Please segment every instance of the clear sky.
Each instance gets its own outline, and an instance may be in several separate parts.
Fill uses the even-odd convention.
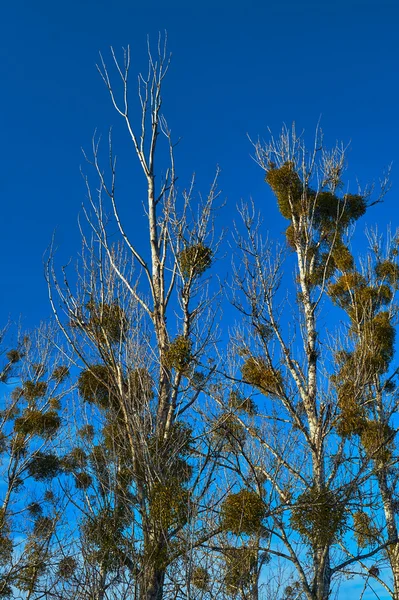
[[[94,128],[106,135],[109,127],[119,122],[95,67],[100,50],[106,57],[108,47],[132,46],[133,72],[146,68],[146,34],[156,40],[158,32],[167,29],[173,60],[165,91],[165,112],[176,136],[183,137],[177,153],[179,176],[185,183],[195,170],[204,189],[219,164],[222,170],[220,182],[227,205],[224,215],[226,226],[239,199],[253,197],[265,210],[265,226],[277,235],[285,228],[263,182],[263,174],[250,158],[251,147],[245,134],[266,136],[268,125],[275,131],[294,120],[311,135],[320,114],[327,142],[351,141],[348,175],[351,183],[377,180],[386,166],[393,160],[392,189],[383,206],[372,209],[366,221],[398,225],[398,89],[398,47],[399,5],[397,0],[222,0],[57,0],[5,0],[1,3],[0,68],[0,196],[1,200],[0,227],[0,325],[21,315],[28,327],[50,314],[41,258],[56,228],[61,263],[77,255],[80,249],[77,216],[86,193],[78,167],[83,163],[80,147],[89,147]],[[141,196],[128,189],[122,196],[123,212],[134,230],[136,215],[141,206]],[[119,135],[117,153],[131,158],[126,137]],[[355,596],[341,589],[341,600]]]

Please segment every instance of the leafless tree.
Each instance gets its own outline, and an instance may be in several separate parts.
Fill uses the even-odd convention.
[[[360,555],[348,557],[341,551],[348,529],[348,521],[356,488],[367,477],[365,460],[354,460],[340,432],[346,418],[331,368],[339,358],[326,329],[326,314],[332,314],[328,296],[332,297],[334,285],[342,273],[354,271],[354,260],[348,244],[348,231],[373,202],[370,192],[342,193],[342,179],[345,163],[345,147],[337,144],[330,153],[325,149],[321,134],[317,131],[313,148],[309,152],[294,128],[283,128],[281,136],[266,143],[254,143],[256,160],[265,173],[265,179],[276,197],[280,212],[288,224],[282,245],[273,245],[262,236],[262,225],[253,206],[244,205],[241,210],[242,224],[236,227],[236,241],[240,252],[235,271],[233,303],[243,316],[235,337],[232,354],[239,358],[240,376],[232,369],[229,380],[244,386],[240,396],[243,404],[255,400],[259,403],[252,425],[245,417],[235,418],[264,453],[264,459],[256,467],[265,480],[263,498],[267,498],[268,523],[272,541],[269,551],[291,562],[296,571],[298,587],[290,586],[292,594],[312,600],[325,600],[330,597],[333,582],[342,569],[358,560]],[[362,374],[352,371],[352,376],[361,378]],[[382,196],[388,184],[383,181]],[[290,284],[286,273],[292,274]],[[373,549],[363,553],[373,555]]]
[[[337,355],[338,363],[334,379],[342,416],[340,430],[342,437],[356,446],[358,454],[370,465],[370,479],[365,486],[359,487],[359,506],[354,515],[354,533],[360,548],[372,548],[385,543],[385,549],[378,561],[371,565],[362,564],[367,578],[380,583],[390,592],[393,598],[399,598],[399,549],[397,515],[398,501],[396,491],[398,478],[395,416],[398,406],[398,371],[393,363],[395,350],[395,327],[397,323],[398,253],[399,234],[388,234],[385,244],[378,230],[368,231],[369,250],[367,255],[349,270],[342,272],[329,291],[333,299],[347,314],[346,335],[341,337]],[[381,565],[388,562],[392,573],[392,590],[380,576]]]
[[[110,598],[122,579],[114,576],[129,571],[131,578],[126,596],[143,600],[160,600],[168,583],[167,569],[187,551],[187,529],[208,491],[215,466],[195,410],[215,371],[212,361],[213,349],[217,337],[215,296],[210,293],[206,273],[211,266],[217,249],[213,228],[213,209],[218,193],[215,179],[206,198],[195,199],[195,180],[191,181],[187,189],[178,191],[174,147],[170,130],[162,113],[162,88],[169,66],[166,44],[160,38],[156,58],[149,52],[148,75],[138,75],[139,112],[135,117],[129,90],[130,48],[125,49],[121,63],[112,48],[111,55],[121,87],[120,94],[102,57],[98,68],[114,107],[124,123],[144,178],[146,192],[145,217],[132,228],[122,220],[116,175],[116,160],[110,135],[108,171],[102,170],[99,141],[93,138],[92,155],[87,157],[98,179],[95,195],[86,177],[88,201],[84,206],[85,225],[81,225],[83,250],[75,287],[64,269],[62,278],[56,276],[52,252],[47,267],[50,298],[54,313],[75,357],[76,366],[80,369],[78,384],[81,406],[92,406],[94,413],[84,444],[79,443],[70,451],[70,467],[81,493],[81,505],[85,515],[81,533],[99,574],[95,599]],[[136,181],[132,190],[124,193],[132,201],[136,216],[140,209],[140,184]],[[211,536],[199,523],[191,538],[191,544],[197,544]],[[147,231],[147,242],[141,242],[143,228]],[[82,460],[74,463],[73,454]]]
[[[25,599],[42,597],[47,585],[47,574],[57,569],[56,532],[66,504],[53,489],[52,481],[61,473],[59,449],[61,439],[63,398],[68,392],[68,366],[53,349],[55,327],[44,325],[27,335],[18,335],[17,343],[4,352],[4,361],[1,369],[2,377],[0,424],[1,494],[0,523],[0,597],[18,597],[19,592]]]

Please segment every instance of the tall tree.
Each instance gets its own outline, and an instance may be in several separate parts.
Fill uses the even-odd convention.
[[[254,210],[244,206],[242,212],[245,233],[236,232],[241,261],[235,272],[236,287],[233,301],[244,318],[235,340],[235,354],[241,356],[241,381],[260,396],[257,416],[253,425],[242,417],[238,421],[264,453],[264,459],[255,466],[264,478],[268,501],[269,529],[273,540],[268,551],[285,557],[297,572],[299,591],[309,600],[325,600],[330,596],[333,579],[347,563],[344,555],[338,551],[347,530],[349,508],[365,463],[357,461],[355,470],[347,466],[345,444],[337,432],[340,397],[330,380],[334,353],[325,330],[325,313],[331,310],[326,299],[337,274],[354,269],[354,260],[348,244],[347,230],[363,216],[372,202],[369,195],[359,192],[354,194],[341,192],[345,155],[344,148],[338,145],[330,152],[325,149],[320,135],[316,136],[314,148],[308,153],[301,137],[284,128],[281,136],[267,144],[255,143],[256,159],[265,172],[265,179],[277,200],[279,211],[288,223],[285,233],[285,244],[274,248],[264,240]],[[296,293],[295,301],[282,292],[286,285]],[[291,284],[284,273],[284,269],[292,273]],[[356,561],[353,555],[348,561]]]
[[[345,311],[348,317],[345,336],[341,336],[341,343],[336,354],[336,371],[332,379],[337,391],[339,410],[338,430],[343,439],[354,443],[360,456],[370,465],[371,471],[367,486],[359,486],[359,509],[353,514],[355,536],[360,547],[371,548],[386,542],[385,554],[392,571],[392,598],[399,598],[399,551],[396,484],[398,480],[395,417],[398,406],[398,370],[393,363],[394,356],[397,312],[398,266],[398,235],[390,236],[384,249],[382,236],[376,230],[368,233],[369,251],[364,261],[357,261],[341,271],[334,282],[329,285],[328,292],[333,301]],[[367,573],[387,586],[379,576],[378,566],[373,566]],[[385,526],[381,528],[381,516]]]
[[[197,543],[211,535],[198,523],[198,531],[188,533],[188,524],[199,509],[211,481],[211,452],[201,435],[201,423],[196,419],[194,409],[214,370],[210,359],[217,332],[215,327],[216,311],[213,297],[208,292],[206,274],[213,261],[216,247],[213,241],[213,206],[217,193],[215,180],[206,199],[194,201],[194,180],[186,191],[177,192],[173,141],[170,130],[161,112],[163,83],[169,67],[169,55],[160,39],[156,59],[149,53],[148,76],[139,75],[139,112],[135,121],[128,86],[130,49],[125,50],[122,64],[112,55],[122,87],[120,102],[105,62],[101,59],[99,70],[115,108],[125,124],[144,177],[146,196],[144,225],[147,229],[147,246],[140,247],[121,218],[116,181],[116,163],[110,137],[108,174],[100,167],[99,146],[95,140],[90,161],[98,177],[98,196],[94,197],[87,179],[88,205],[84,208],[89,234],[83,233],[84,254],[79,273],[78,291],[74,293],[67,279],[59,283],[50,259],[48,267],[50,298],[58,321],[75,354],[80,371],[78,385],[80,401],[94,408],[93,428],[85,438],[86,450],[79,443],[70,453],[70,468],[83,495],[82,502],[85,512],[82,533],[98,571],[97,600],[103,599],[116,574],[127,568],[133,577],[129,596],[145,600],[160,600],[164,594],[168,566],[187,551],[187,545]],[[65,321],[56,302],[55,289],[67,316]],[[134,190],[127,196],[139,201]],[[106,200],[112,213],[107,215]]]

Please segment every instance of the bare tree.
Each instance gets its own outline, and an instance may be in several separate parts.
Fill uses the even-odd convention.
[[[360,556],[347,558],[340,550],[348,530],[348,516],[356,488],[365,476],[365,461],[352,461],[337,430],[340,420],[340,400],[330,376],[335,352],[326,328],[325,311],[331,311],[326,298],[338,273],[354,270],[354,260],[348,244],[348,228],[360,218],[372,203],[370,195],[359,191],[355,194],[341,192],[346,148],[338,144],[330,153],[325,149],[320,132],[316,132],[314,148],[307,152],[302,137],[284,127],[280,137],[269,142],[255,144],[256,161],[265,170],[265,179],[276,197],[280,213],[288,222],[284,242],[277,247],[262,238],[261,224],[253,207],[243,206],[241,213],[244,230],[237,226],[236,238],[239,250],[239,266],[235,268],[235,287],[233,301],[243,318],[234,340],[233,355],[240,357],[241,376],[230,375],[231,380],[245,384],[242,399],[246,399],[249,385],[260,402],[253,425],[241,417],[239,423],[264,452],[264,460],[255,467],[263,476],[268,499],[269,528],[272,540],[269,551],[290,561],[297,574],[298,586],[291,589],[311,600],[325,600],[330,597],[332,582],[344,567],[355,562]],[[294,283],[296,299],[284,291]],[[287,268],[294,275],[290,285],[284,273]]]
[[[82,227],[83,253],[78,275],[77,291],[73,292],[65,271],[62,282],[57,277],[50,257],[47,271],[51,301],[57,320],[69,343],[80,371],[78,386],[81,403],[93,406],[93,429],[87,450],[80,445],[70,451],[81,458],[80,464],[71,459],[70,468],[81,491],[85,516],[82,531],[99,573],[96,600],[108,597],[117,573],[127,569],[132,574],[129,596],[143,600],[159,600],[163,597],[168,567],[187,551],[186,529],[204,498],[212,480],[211,453],[201,435],[202,426],[194,411],[215,369],[210,359],[217,334],[215,298],[209,293],[205,274],[212,264],[217,244],[213,238],[213,208],[217,194],[216,177],[206,198],[194,200],[194,181],[182,192],[177,191],[173,140],[166,121],[161,112],[162,100],[161,89],[170,64],[165,45],[160,38],[156,58],[149,52],[148,74],[138,78],[139,115],[134,119],[128,87],[130,48],[125,49],[121,63],[110,49],[121,87],[120,101],[105,62],[101,57],[99,71],[108,90],[113,105],[126,127],[144,177],[146,193],[144,225],[148,231],[147,246],[140,247],[121,218],[116,182],[116,162],[110,137],[108,173],[101,168],[99,143],[93,139],[92,156],[88,158],[98,178],[96,197],[87,178],[88,203],[83,207],[87,228]],[[199,523],[190,543],[195,544],[211,535]],[[163,172],[155,165],[164,161],[168,160]],[[138,204],[134,189],[131,198]]]
[[[43,326],[28,335],[20,335],[16,347],[6,350],[1,379],[6,389],[2,390],[0,420],[1,497],[0,520],[0,592],[1,598],[14,597],[18,590],[26,599],[41,597],[47,585],[47,574],[51,569],[56,570],[57,560],[55,534],[66,504],[53,489],[51,481],[61,473],[61,465],[58,449],[60,441],[62,401],[68,390],[68,367],[53,350],[54,327]]]
[[[392,574],[392,598],[399,598],[399,550],[397,517],[398,499],[395,491],[398,479],[397,467],[396,434],[394,419],[398,404],[397,369],[393,365],[396,321],[397,317],[398,259],[399,235],[389,236],[384,248],[382,236],[376,230],[368,232],[369,252],[365,259],[359,261],[348,269],[342,270],[334,282],[329,285],[329,295],[347,314],[346,336],[342,336],[336,356],[337,369],[333,379],[336,388],[340,413],[338,430],[342,438],[356,446],[358,452],[371,467],[370,480],[359,489],[359,508],[353,515],[355,536],[360,548],[370,548],[386,543],[383,558],[389,562]],[[363,565],[368,576],[388,587],[380,577],[380,568],[377,562],[371,568]]]

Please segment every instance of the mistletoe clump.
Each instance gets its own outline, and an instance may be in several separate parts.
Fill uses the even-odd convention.
[[[60,365],[53,370],[52,374],[52,378],[56,380],[58,384],[59,383],[60,383],[66,379],[69,375],[69,369],[68,367],[64,365]]]
[[[41,505],[37,502],[34,502],[27,506],[28,513],[33,517],[37,517],[42,515],[43,509]]]
[[[339,435],[344,438],[348,438],[354,435],[361,435],[364,427],[365,419],[365,411],[364,407],[359,405],[353,397],[349,399],[346,399],[344,404],[341,397],[339,401],[340,409],[340,414],[336,428]]]
[[[382,374],[387,370],[389,365],[392,360],[394,352],[395,334],[395,329],[392,323],[391,316],[388,311],[382,311],[377,314],[370,322],[365,325],[361,342],[359,346],[359,351],[362,352],[363,363],[371,373]]]
[[[75,482],[75,485],[77,489],[85,490],[89,488],[92,483],[92,478],[88,473],[84,472],[80,472],[75,474],[74,478]]]
[[[385,464],[389,462],[392,456],[394,438],[395,432],[387,423],[382,423],[378,421],[366,420],[363,426],[360,436],[361,441],[368,457],[380,464]]]
[[[244,426],[238,422],[234,415],[230,413],[224,413],[217,419],[213,433],[213,437],[215,441],[220,448],[221,451],[228,452],[238,452],[244,444],[246,439],[246,432]]]
[[[303,182],[294,161],[287,161],[278,168],[275,163],[270,163],[266,174],[265,180],[270,186],[277,198],[279,209],[284,218],[294,220],[301,215],[311,215],[313,225],[325,239],[330,235],[336,233],[342,234],[347,227],[365,214],[367,207],[367,202],[365,197],[361,195],[346,194],[342,197],[337,196],[334,192],[324,189],[316,192]]]
[[[27,592],[32,591],[36,591],[37,586],[40,577],[44,575],[48,566],[46,559],[46,548],[42,541],[38,542],[35,540],[30,542],[25,549],[24,556],[25,563],[19,570],[13,582],[18,589]]]
[[[150,503],[150,513],[152,521],[166,531],[170,528],[183,525],[187,522],[190,504],[190,492],[182,487],[179,481],[171,479],[168,483],[156,483],[151,490]]]
[[[57,569],[57,574],[61,579],[68,580],[72,578],[77,568],[77,561],[71,556],[65,556],[59,561]]]
[[[248,383],[259,389],[262,393],[275,396],[281,393],[283,384],[283,377],[280,371],[271,367],[263,357],[249,357],[242,366],[241,370],[243,379]]]
[[[83,534],[88,545],[92,550],[90,554],[93,561],[97,562],[110,569],[119,568],[121,557],[121,547],[124,541],[123,534],[123,530],[126,525],[126,520],[125,516],[121,510],[110,508],[104,508],[97,513],[87,518],[82,527]]]
[[[87,424],[82,427],[82,428],[77,431],[78,435],[81,439],[90,441],[93,440],[95,434],[95,430],[93,425]]]
[[[22,357],[22,353],[19,350],[15,349],[11,349],[6,353],[6,357],[8,361],[12,364],[14,364],[20,361]]]
[[[0,531],[0,566],[6,565],[11,560],[13,551],[13,544],[11,539],[7,536],[5,532]],[[0,584],[1,586],[1,581]]]
[[[316,194],[309,190],[309,195],[314,197],[314,208],[313,212],[316,225],[323,233],[331,232],[335,232],[337,228],[340,233],[344,231],[348,226],[356,221],[365,214],[367,207],[366,199],[360,195],[346,194],[341,198],[330,191],[321,191]]]
[[[179,335],[170,343],[165,355],[165,363],[167,367],[171,369],[173,368],[182,373],[186,373],[192,360],[192,343],[190,339],[183,335]]]
[[[221,525],[225,531],[229,531],[238,535],[243,534],[251,535],[260,531],[262,527],[262,522],[266,515],[265,505],[259,495],[247,489],[244,489],[235,494],[229,494],[224,501],[221,507]]]
[[[168,439],[164,440],[159,448],[162,454],[165,450],[167,454],[176,454],[176,450],[181,455],[185,456],[191,453],[192,449],[193,439],[192,435],[193,431],[191,427],[182,421],[175,421],[169,431]]]
[[[134,400],[136,404],[142,405],[152,399],[153,399],[154,395],[153,387],[154,383],[149,371],[145,368],[138,368],[131,371],[128,375],[127,382],[128,390],[132,399]]]
[[[7,584],[5,580],[4,579],[0,579],[0,598],[7,599],[11,599],[13,596],[13,591],[11,586]]]
[[[367,513],[363,511],[358,511],[353,514],[353,518],[354,528],[355,537],[360,548],[364,548],[375,543],[378,535],[378,531],[376,527],[372,525],[371,519]]]
[[[376,313],[379,308],[388,304],[392,298],[392,291],[388,285],[368,285],[365,277],[361,274],[355,271],[351,271],[340,276],[335,283],[330,284],[329,289],[329,294],[335,304],[346,310],[353,323],[361,326],[364,321]]]
[[[126,337],[129,327],[129,323],[124,309],[116,302],[110,304],[104,303],[97,303],[91,300],[86,306],[89,313],[89,317],[87,322],[84,327],[95,339],[99,344],[113,344],[122,342]]]
[[[107,366],[102,364],[94,364],[80,373],[78,381],[78,389],[80,394],[84,401],[90,404],[94,404],[103,409],[109,408],[112,402],[114,388],[115,388],[112,374]]]
[[[54,454],[49,452],[45,453],[38,451],[31,460],[28,465],[28,474],[38,481],[47,481],[52,479],[58,475],[61,471],[61,467],[62,465],[60,459]]]
[[[341,352],[336,354],[336,361],[340,366],[338,374],[331,377],[332,382],[337,386],[339,404],[342,411],[348,401],[353,403],[354,399],[362,395],[362,390],[353,382],[353,373],[362,373],[363,388],[376,375],[381,375],[386,372],[393,357],[395,338],[395,329],[392,324],[392,317],[388,311],[382,311],[366,319],[356,328],[357,346],[352,353]],[[355,335],[355,326],[351,329]]]
[[[54,529],[54,521],[52,518],[45,516],[40,516],[36,518],[33,531],[33,534],[38,538],[46,539],[51,535]]]
[[[292,161],[287,161],[279,168],[272,164],[267,172],[265,179],[277,197],[278,205],[282,216],[287,219],[291,219],[294,213],[296,216],[300,211],[301,202],[303,191],[303,185]]]
[[[297,246],[297,234],[293,225],[289,225],[285,232],[287,244],[288,245],[290,249],[295,250]]]
[[[268,342],[273,339],[274,333],[274,332],[272,324],[268,321],[264,321],[263,323],[256,323],[254,326],[257,333],[264,342]]]
[[[360,290],[362,290],[367,287],[366,279],[363,275],[355,271],[351,271],[340,276],[335,283],[330,284],[329,289],[329,294],[335,304],[336,304],[342,308],[347,309],[351,307],[354,295]]]
[[[213,253],[211,249],[202,243],[198,243],[184,248],[179,254],[178,259],[183,276],[187,279],[201,276],[212,264]]]
[[[193,569],[191,579],[191,583],[198,589],[204,592],[208,591],[209,588],[210,578],[208,571],[203,567],[198,566]]]
[[[375,268],[375,271],[377,278],[388,283],[390,285],[394,287],[398,287],[399,277],[399,269],[398,265],[394,262],[389,260],[378,262]]]
[[[22,416],[16,419],[14,425],[15,431],[24,435],[33,435],[35,434],[45,438],[51,438],[56,434],[61,424],[61,420],[58,414],[53,410],[44,412],[39,410],[31,410],[27,409]]]
[[[346,227],[363,216],[366,212],[367,208],[367,202],[365,197],[359,194],[345,194],[343,198],[344,208],[343,226]]]
[[[227,589],[230,593],[235,594],[241,589],[250,583],[252,574],[257,565],[257,553],[255,549],[246,547],[234,548],[233,547],[224,549],[225,561],[225,584]]]
[[[61,403],[60,399],[56,397],[53,397],[49,399],[48,403],[50,408],[57,411],[61,409]]]
[[[257,407],[255,403],[252,399],[248,397],[244,397],[239,393],[234,390],[230,394],[228,400],[229,407],[238,411],[247,413],[248,415],[252,415],[256,414]]]
[[[109,414],[108,416],[108,420],[106,425],[102,428],[103,442],[104,448],[108,451],[116,451],[120,459],[128,459],[131,455],[128,438],[126,435],[126,429],[123,421],[119,415],[111,419]]]
[[[25,398],[28,402],[34,401],[39,398],[44,397],[47,391],[47,383],[42,381],[32,382],[34,381],[24,381],[22,389],[22,393]]]
[[[11,441],[10,446],[12,452],[15,456],[19,456],[21,457],[26,455],[27,440],[27,436],[22,433],[15,433],[17,434],[13,436]]]
[[[3,432],[0,432],[0,454],[1,454],[7,450],[8,443],[8,439],[7,435]]]
[[[313,545],[322,547],[331,544],[335,537],[343,532],[346,521],[344,504],[335,492],[326,487],[318,487],[314,485],[298,497],[296,505],[292,508],[291,521],[292,527]]]
[[[309,273],[307,280],[310,285],[314,286],[321,285],[332,277],[336,269],[336,264],[332,256],[329,252],[321,252],[316,255],[312,269],[311,273]]]
[[[314,221],[317,227],[324,231],[334,230],[340,215],[340,205],[343,203],[337,195],[330,191],[319,191],[317,194],[309,189],[309,195],[312,202],[313,216]]]
[[[87,463],[87,457],[85,451],[79,447],[74,447],[70,452],[65,458],[66,462],[71,470],[80,469],[85,467]]]
[[[332,256],[333,262],[335,267],[341,271],[345,272],[352,271],[354,264],[354,260],[352,254],[347,246],[341,241],[337,242],[332,249]]]
[[[380,308],[389,304],[392,299],[393,295],[392,291],[389,285],[384,284],[380,284],[375,286],[370,285],[360,290],[356,299],[358,313],[362,315],[361,310],[366,314],[374,313]]]
[[[109,455],[105,446],[106,445],[95,445],[92,450],[89,456],[89,461],[90,465],[96,473],[98,478],[101,479],[107,472],[108,457]]]
[[[344,351],[336,352],[335,358],[340,367],[338,373],[330,377],[337,390],[338,402],[340,413],[336,426],[338,434],[345,438],[349,438],[353,435],[360,435],[363,428],[366,417],[366,413],[365,408],[362,402],[363,398],[362,390],[358,390],[358,384],[353,379],[353,374],[358,368],[356,363],[354,354]]]
[[[283,600],[296,600],[301,597],[300,596],[301,590],[303,589],[301,583],[298,581],[294,581],[292,584],[285,587],[284,591],[284,595],[282,599]]]

